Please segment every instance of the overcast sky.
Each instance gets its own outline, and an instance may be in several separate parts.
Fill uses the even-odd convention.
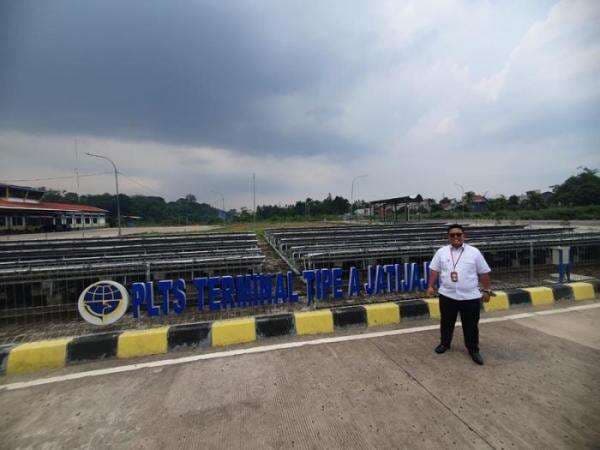
[[[329,193],[350,197],[352,178],[364,174],[355,187],[359,197],[367,200],[418,193],[436,198],[460,196],[461,188],[491,195],[520,193],[530,189],[546,189],[577,172],[579,165],[600,169],[600,1],[477,1],[473,0],[357,1],[221,1],[0,0],[0,180],[58,179],[14,183],[75,190],[74,168],[82,174],[99,174],[111,168],[106,162],[84,156],[85,151],[113,157],[123,175],[121,190],[129,194],[161,195],[171,200],[192,192],[199,200],[215,204],[219,193],[224,195],[227,208],[251,206],[250,179],[256,173],[257,203],[288,203],[308,197],[322,198]],[[105,174],[79,178],[81,193],[114,192],[114,178]]]

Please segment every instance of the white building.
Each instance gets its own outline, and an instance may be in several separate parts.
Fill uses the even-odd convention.
[[[76,204],[44,202],[42,198],[44,194],[43,190],[28,187],[0,184],[0,231],[8,232],[13,231],[55,231],[86,228],[98,228],[106,226],[106,210],[91,206]]]

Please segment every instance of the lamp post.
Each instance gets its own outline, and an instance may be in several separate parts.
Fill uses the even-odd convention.
[[[359,180],[360,178],[364,178],[368,176],[369,175],[364,174],[362,175],[360,175],[353,178],[351,185],[351,192],[350,209],[351,217],[353,212],[354,194],[354,188],[355,182]]]
[[[465,208],[462,204],[464,198],[465,192],[463,185],[460,184],[455,182],[454,184],[461,189],[462,194],[461,198],[462,212],[463,212],[462,217],[464,221],[465,215]]]
[[[86,155],[106,160],[112,164],[114,171],[115,178],[116,194],[117,211],[118,229],[118,236],[120,237],[122,233],[121,230],[121,223],[120,204],[119,197],[118,174],[118,170],[116,164],[109,158],[105,156],[100,155],[87,152],[86,151]]]
[[[211,192],[221,197],[222,203],[222,209],[225,214],[225,202],[223,194],[215,190],[211,190]]]

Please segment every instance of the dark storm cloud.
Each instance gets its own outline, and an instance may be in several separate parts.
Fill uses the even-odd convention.
[[[600,39],[600,2],[593,0],[478,1],[468,0],[379,0],[368,2],[352,0],[168,1],[0,0],[0,179],[62,177],[77,166],[92,173],[106,169],[105,164],[82,156],[83,152],[101,153],[118,161],[120,170],[174,200],[192,191],[199,199],[211,199],[213,189],[224,194],[227,205],[249,205],[248,179],[256,172],[260,202],[279,203],[307,197],[322,198],[329,192],[350,195],[352,178],[362,173],[361,194],[370,199],[420,193],[438,198],[456,188],[455,181],[470,190],[508,194],[555,184],[575,172],[578,166],[598,167]],[[110,176],[84,179],[87,192],[111,191]],[[72,190],[73,181],[58,181],[52,187]],[[136,191],[140,187],[131,182],[123,188]],[[77,143],[82,159],[78,163],[74,149]]]
[[[0,7],[4,29],[0,50],[0,128],[27,132],[78,133],[121,138],[143,138],[168,143],[202,145],[239,149],[255,153],[271,152],[308,153],[336,150],[353,151],[361,147],[326,125],[322,115],[336,114],[336,105],[294,106],[293,119],[281,117],[277,104],[279,100],[311,89],[335,71],[335,58],[325,45],[306,45],[312,30],[294,31],[292,16],[271,5],[267,15],[261,2],[182,2],[64,1],[48,2],[3,2]],[[351,75],[335,74],[338,83],[345,84]],[[310,131],[302,127],[303,122],[312,124]]]

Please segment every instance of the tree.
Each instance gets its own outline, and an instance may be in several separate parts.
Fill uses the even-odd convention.
[[[142,222],[149,223],[174,224],[181,223],[210,223],[218,220],[218,211],[205,203],[197,203],[194,196],[190,194],[173,202],[166,202],[162,197],[134,195],[130,197],[125,194],[120,194],[119,199],[122,216],[138,216],[142,218]],[[101,208],[109,211],[109,222],[114,224],[116,217],[116,206],[115,195],[107,193],[96,195],[84,195],[78,196],[74,193],[63,191],[47,191],[44,195],[43,200],[52,202],[75,203],[84,204]]]
[[[512,195],[508,198],[507,205],[509,209],[514,210],[518,209],[519,205],[519,197],[516,195]]]
[[[64,201],[64,193],[67,191],[46,190],[46,191],[43,196],[44,201],[49,202],[57,202]]]
[[[559,185],[553,187],[553,202],[560,206],[575,206],[596,205],[600,204],[600,178],[597,174],[599,170],[594,170],[584,167],[581,172],[577,175],[569,177],[566,181]]]
[[[342,197],[338,196],[337,196],[333,199],[331,213],[340,215],[345,213],[349,210],[350,206],[350,202],[346,199]]]
[[[463,203],[463,208],[464,210],[468,210],[470,209],[476,194],[472,191],[469,191],[465,192],[462,199]]]
[[[530,209],[536,210],[544,208],[546,205],[543,197],[540,192],[534,191],[527,191],[526,193],[527,197],[524,203],[525,208]]]
[[[489,199],[488,202],[488,207],[490,211],[494,212],[506,210],[508,207],[508,203],[507,199],[503,196],[493,199]]]

